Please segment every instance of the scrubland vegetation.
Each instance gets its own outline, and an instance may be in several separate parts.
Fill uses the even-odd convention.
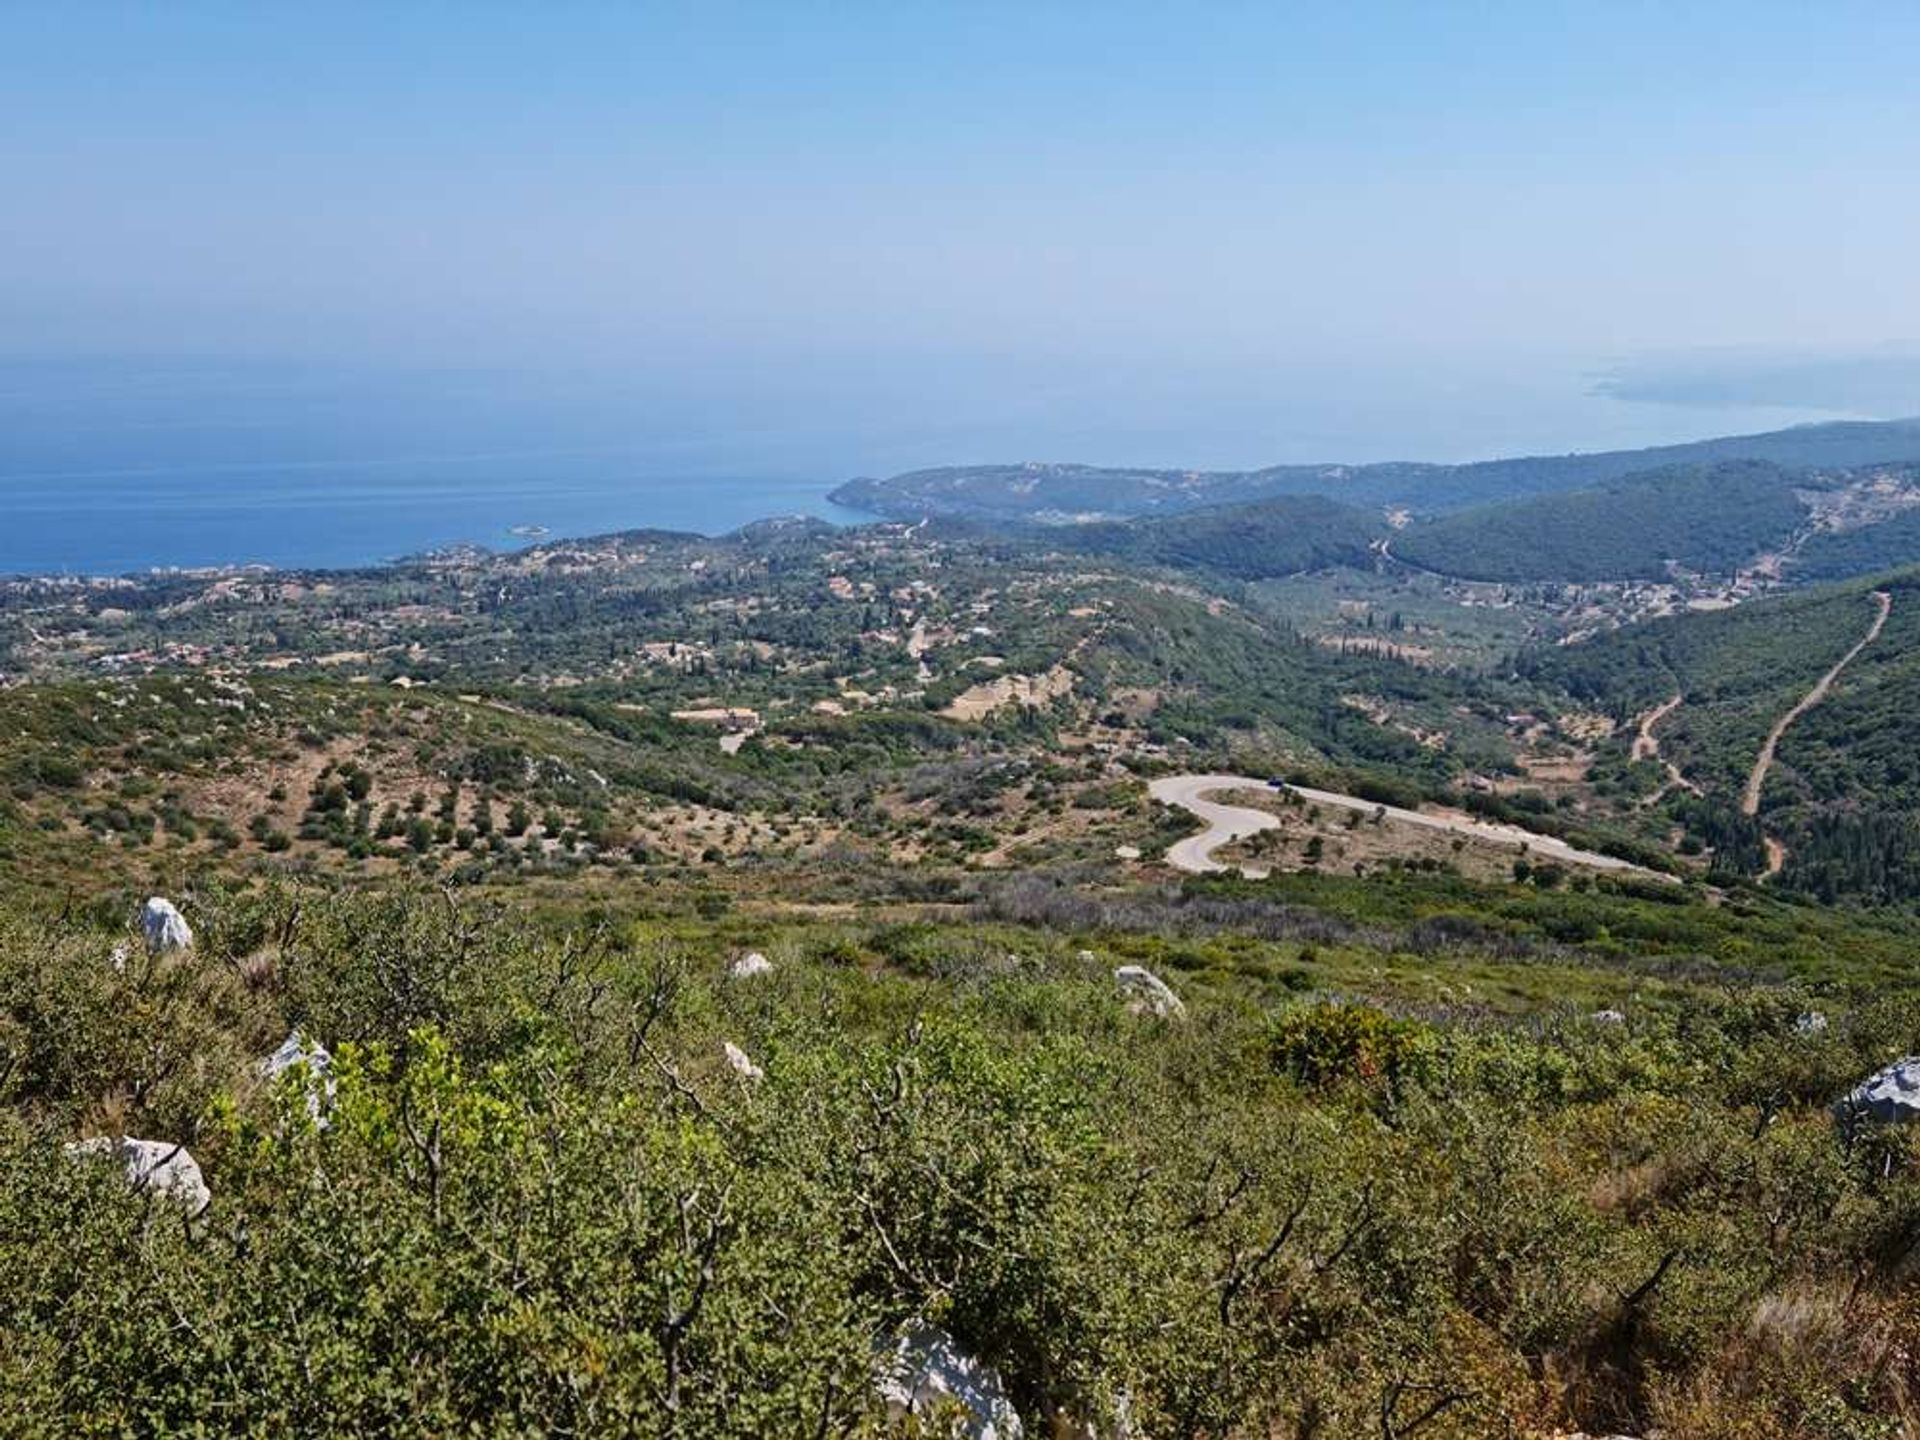
[[[1808,588],[1799,577],[1905,523],[1910,474],[1855,469],[1888,434],[1833,427],[1779,437],[1767,464],[1631,478],[1617,457],[1214,477],[1134,472],[1120,492],[1159,517],[992,532],[957,519],[843,530],[787,521],[716,539],[645,532],[341,573],[224,572],[0,583],[0,1432],[11,1434],[938,1435],[965,1416],[889,1416],[874,1375],[890,1345],[931,1325],[996,1378],[1029,1435],[1395,1440],[1611,1433],[1705,1440],[1861,1440],[1915,1432],[1920,1177],[1909,1129],[1836,1123],[1832,1103],[1920,1042],[1913,950],[1917,579],[1909,569]],[[1176,874],[1167,851],[1202,822],[1148,797],[1155,776],[1238,773],[1283,821],[1220,855],[1272,873]],[[213,1198],[201,1214],[72,1144],[130,1136],[191,1153]],[[197,943],[150,953],[128,919],[150,892],[180,900]],[[1020,477],[994,470],[917,479],[969,516]],[[1503,839],[1384,821],[1389,804],[1515,826]],[[259,1071],[292,1031],[332,1051],[328,1074]],[[1067,502],[1102,478],[1059,466],[1019,503]],[[1816,706],[1795,708],[1864,634],[1885,596],[1887,621]],[[1422,476],[1443,515],[1365,509]],[[1115,977],[1142,966],[1178,995],[1158,1016]],[[1542,835],[1635,867],[1554,864]],[[1697,466],[1741,457],[1696,446],[1658,460]],[[1337,807],[1288,798],[1287,783],[1334,791]],[[1775,761],[1741,804],[1768,735]]]
[[[994,1366],[1035,1432],[1056,1412],[1152,1435],[1458,1436],[1631,1428],[1700,1437],[1892,1435],[1911,1419],[1913,1309],[1902,1267],[1920,1224],[1920,1187],[1903,1131],[1842,1143],[1825,1102],[1914,1039],[1920,1007],[1828,975],[1811,985],[1703,972],[1613,976],[1618,1015],[1536,993],[1521,1010],[1479,1003],[1474,978],[1518,962],[1465,932],[1417,965],[1450,999],[1368,991],[1368,940],[1158,939],[1149,932],[860,921],[720,925],[528,912],[411,889],[359,896],[299,890],[199,897],[195,951],[113,968],[114,925],[14,911],[0,939],[0,1028],[5,1092],[0,1390],[8,1432],[863,1434],[880,1423],[868,1374],[880,1339],[915,1317],[939,1323]],[[63,1141],[103,1130],[187,1141],[215,1197],[199,1218],[61,1151]],[[295,1025],[335,1048],[338,1091],[317,1128],[298,1072],[266,1087],[253,1064]],[[1190,1006],[1183,1022],[1129,1014],[1108,972],[1121,959],[1158,964]],[[730,980],[725,966],[751,936],[775,962],[772,975]],[[765,1071],[746,1080],[721,1055],[730,1040]]]

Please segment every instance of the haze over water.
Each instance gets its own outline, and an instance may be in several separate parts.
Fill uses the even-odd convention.
[[[1678,407],[1610,399],[1572,368],[1499,378],[1439,373],[1274,372],[1201,387],[1180,376],[1036,375],[1008,392],[948,367],[929,367],[923,391],[898,375],[891,385],[816,389],[795,381],[729,390],[723,378],[398,371],[274,363],[91,362],[0,366],[0,573],[117,573],[154,567],[261,563],[282,567],[359,565],[463,542],[503,549],[529,543],[533,526],[558,538],[649,527],[718,534],[758,519],[799,513],[841,522],[862,518],[825,499],[844,478],[939,464],[1035,459],[1231,469],[1288,461],[1459,460],[1506,454],[1639,446],[1831,417],[1833,411],[1772,406]]]
[[[840,479],[937,464],[1036,459],[1228,469],[1288,461],[1442,460],[1653,444],[1843,414],[1920,414],[1920,271],[1910,261],[1920,89],[1910,84],[1920,10],[1873,0],[1847,17],[1781,0],[1706,0],[1689,6],[1157,5],[742,5],[394,6],[124,5],[9,6],[0,28],[0,375],[0,570],[364,561],[462,540],[507,545],[525,525],[561,534],[655,525],[719,532],[771,512],[811,511]]]

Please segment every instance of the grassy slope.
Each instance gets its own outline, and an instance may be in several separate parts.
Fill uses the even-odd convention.
[[[1419,1433],[1440,1440],[1543,1429],[1830,1440],[1836,1413],[1900,1421],[1905,1390],[1883,1361],[1920,1343],[1900,1288],[1920,1174],[1837,1146],[1824,1104],[1918,1033],[1907,927],[1895,920],[1691,887],[1485,885],[1429,874],[1128,883],[1089,862],[996,875],[903,860],[892,846],[963,817],[987,830],[1007,789],[1069,791],[1054,711],[963,729],[919,711],[790,716],[732,760],[704,733],[620,708],[623,693],[666,698],[718,674],[518,691],[514,707],[460,697],[458,664],[440,659],[447,690],[198,675],[31,686],[0,693],[6,747],[0,913],[0,1295],[0,1429],[25,1434],[184,1428],[216,1413],[234,1430],[701,1435],[854,1433],[877,1335],[930,1314],[1001,1371],[1035,1433],[1055,1403],[1098,1412],[1124,1393],[1147,1433],[1376,1435],[1400,1397],[1453,1396]],[[1147,708],[1147,733],[1278,754],[1291,746],[1437,783],[1461,763],[1359,717],[1343,694],[1382,694],[1490,750],[1514,687],[1328,652],[1214,598],[1147,583],[1014,591],[1032,575],[982,566],[1002,595],[990,643],[1027,669],[1073,654],[1076,706]],[[297,777],[275,823],[293,829],[325,764],[367,766],[374,809],[423,789],[429,818],[450,774],[585,828],[599,809],[637,825],[693,792],[744,811],[826,805],[871,822],[878,781],[903,771],[926,816],[796,864],[797,838],[711,864],[543,869],[508,892],[440,839],[363,866],[356,887],[271,882],[243,825],[277,778]],[[1624,715],[1679,686],[1698,699],[1670,741],[1690,765],[1733,778],[1736,741],[1841,652],[1864,619],[1866,585],[1630,631],[1529,665]],[[583,576],[509,594],[441,582],[447,604],[498,607],[409,637],[477,656],[508,610],[517,654],[592,671],[680,600],[645,583],[603,595]],[[1901,577],[1887,642],[1835,698],[1781,763],[1810,782],[1824,764],[1881,766],[1862,782],[1896,787],[1901,746],[1846,747],[1910,715],[1920,577]],[[217,1198],[197,1233],[59,1154],[74,1135],[121,1131],[192,1142]],[[298,1024],[343,1054],[340,1123],[318,1135],[260,1087],[254,1061]],[[154,879],[183,899],[203,940],[188,960],[118,972],[103,960]],[[1181,1026],[1128,1015],[1109,975],[1120,962],[1154,967],[1191,1007]],[[804,569],[767,632],[827,650],[863,623],[849,604],[810,626]],[[752,947],[779,967],[755,987],[726,981],[726,960]],[[1830,1315],[1844,1346],[1813,1323],[1729,1345],[1781,1313]],[[241,865],[206,833],[220,797],[231,797]],[[747,1084],[723,1060],[722,1042],[740,1044],[767,1072]],[[883,593],[899,571],[845,565]]]
[[[158,881],[206,868],[245,869],[272,855],[275,868],[323,863],[377,875],[422,863],[512,865],[545,852],[563,834],[624,855],[662,847],[648,820],[664,806],[704,805],[744,814],[783,810],[786,796],[777,782],[719,757],[710,732],[635,716],[597,728],[576,718],[425,688],[406,690],[323,681],[190,675],[22,687],[0,693],[0,719],[9,738],[0,763],[0,864],[18,878],[43,886],[86,889],[134,874]],[[367,789],[328,815],[310,808],[329,784],[344,785],[351,771],[365,771]],[[374,831],[388,815],[407,827],[417,816],[432,825],[431,840],[415,845],[404,830],[381,837]],[[526,817],[526,832],[507,836],[516,809]],[[368,849],[348,855],[356,833]]]

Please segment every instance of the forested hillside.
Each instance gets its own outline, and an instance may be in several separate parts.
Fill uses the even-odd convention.
[[[1241,580],[1257,580],[1343,565],[1368,564],[1371,544],[1388,532],[1380,520],[1362,511],[1318,496],[1273,498],[1248,504],[1212,507],[1168,517],[1063,528],[1048,538],[1070,549],[1155,564],[1208,571]]]
[[[1696,705],[1725,701],[1753,712],[1755,720],[1791,703],[1855,638],[1868,619],[1870,583],[1858,582],[1807,593],[1762,600],[1727,610],[1665,617],[1623,628],[1580,644],[1529,653],[1518,662],[1521,673],[1565,686],[1572,695],[1623,719],[1678,690]],[[1898,583],[1915,583],[1911,573]]]
[[[1890,597],[1887,624],[1837,678],[1830,693],[1795,719],[1779,740],[1777,757],[1761,792],[1757,822],[1786,848],[1781,883],[1826,898],[1889,904],[1920,897],[1920,837],[1912,818],[1920,804],[1920,727],[1920,572],[1910,571],[1718,612],[1655,621],[1581,645],[1523,658],[1522,674],[1557,685],[1625,720],[1675,695],[1681,702],[1659,724],[1660,751],[1702,789],[1719,814],[1692,818],[1737,833],[1741,821],[1729,813],[1740,798],[1770,730],[1869,632],[1878,607],[1876,591]]]
[[[0,1296],[0,1433],[248,1433],[926,1436],[931,1415],[890,1416],[875,1357],[953,1356],[1029,1434],[1376,1440],[1384,1431],[1432,1440],[1660,1432],[1693,1440],[1823,1440],[1913,1420],[1919,1346],[1900,1260],[1920,1197],[1905,1134],[1836,1126],[1827,1106],[1920,1037],[1910,960],[1920,798],[1920,572],[1647,622],[1632,606],[1681,604],[1678,584],[1449,581],[1376,554],[1385,517],[1298,496],[1069,530],[779,524],[716,539],[648,531],[337,573],[240,571],[0,584]],[[1217,849],[1217,874],[1177,859],[1206,821],[1149,782],[1233,772],[1280,823]],[[1755,817],[1737,799],[1766,733],[1860,637],[1888,591],[1887,630],[1782,739]],[[179,902],[190,941],[129,923],[155,892]],[[1738,466],[1755,493],[1716,546],[1780,494],[1776,471]],[[1606,491],[1610,528],[1632,528],[1633,485]],[[1659,705],[1658,758],[1631,753]],[[1609,864],[1557,864],[1551,838]],[[1662,477],[1696,502],[1706,476]]]
[[[1797,580],[1812,582],[1839,580],[1920,563],[1920,510],[1910,510],[1868,526],[1820,533],[1809,537],[1790,560],[1790,574]]]
[[[1394,555],[1425,568],[1471,579],[1512,582],[1659,579],[1672,567],[1726,574],[1788,540],[1808,514],[1792,473],[1765,461],[1734,461],[1659,470],[1588,490],[1469,509],[1411,526],[1393,539]]]

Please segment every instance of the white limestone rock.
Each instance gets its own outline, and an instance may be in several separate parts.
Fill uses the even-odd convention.
[[[68,1154],[117,1161],[122,1167],[129,1184],[137,1190],[148,1190],[176,1201],[190,1216],[197,1216],[211,1203],[211,1194],[198,1164],[184,1147],[171,1142],[104,1136],[70,1143],[66,1148]]]
[[[1802,1037],[1812,1037],[1825,1033],[1829,1027],[1829,1020],[1823,1012],[1809,1011],[1798,1016],[1793,1025],[1794,1033]]]
[[[875,1374],[875,1386],[887,1409],[890,1423],[897,1426],[910,1417],[920,1423],[920,1434],[961,1436],[966,1440],[1023,1440],[1022,1420],[1006,1395],[996,1372],[968,1356],[945,1330],[917,1324],[903,1331],[880,1355]]]
[[[1920,1055],[1904,1057],[1864,1080],[1834,1105],[1834,1113],[1844,1123],[1867,1121],[1882,1123],[1897,1123],[1920,1117]]]
[[[1136,1014],[1148,1014],[1165,1019],[1185,1018],[1186,1010],[1184,1004],[1170,987],[1149,969],[1134,965],[1125,965],[1114,970],[1114,979],[1127,999],[1128,1009]]]
[[[758,1082],[764,1078],[764,1070],[759,1066],[738,1046],[731,1041],[723,1042],[723,1051],[728,1064],[739,1077],[748,1082]]]
[[[772,962],[763,954],[756,952],[750,952],[735,959],[730,965],[727,972],[730,979],[738,980],[758,977],[770,974],[775,970]]]
[[[310,1115],[321,1128],[326,1128],[336,1092],[332,1056],[323,1045],[304,1036],[296,1028],[275,1051],[259,1063],[259,1073],[271,1083],[296,1066],[304,1066],[307,1109]]]
[[[181,912],[173,903],[161,897],[154,896],[146,901],[141,912],[140,923],[149,953],[156,954],[188,950],[193,944],[192,932]]]

